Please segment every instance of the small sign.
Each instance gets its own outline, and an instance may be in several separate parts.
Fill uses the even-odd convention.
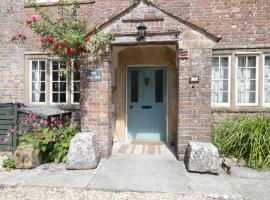
[[[86,75],[87,80],[95,82],[102,81],[102,70],[87,70]]]
[[[189,83],[192,84],[198,84],[199,82],[199,76],[193,76],[189,78]]]

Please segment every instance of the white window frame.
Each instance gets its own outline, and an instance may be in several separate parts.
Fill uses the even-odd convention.
[[[52,87],[53,79],[53,63],[54,61],[61,62],[61,60],[60,60],[54,59],[56,60],[51,60],[50,63],[50,90],[49,88],[50,96],[50,105],[68,105],[69,99],[70,98],[68,98],[70,94],[69,95],[68,84],[68,77],[66,77],[66,102],[64,103],[54,103],[53,100],[53,91]]]
[[[231,55],[213,55],[212,59],[213,58],[219,58],[219,70],[220,68],[220,58],[228,58],[228,103],[212,103],[212,97],[211,98],[211,107],[230,107],[231,101]],[[212,85],[212,77],[211,79],[211,87]],[[211,68],[211,73],[212,71],[212,66]],[[210,95],[212,96],[212,94]],[[211,90],[212,92],[212,89]]]
[[[258,52],[241,52],[234,55],[236,55],[235,72],[235,105],[238,106],[258,106],[258,102],[259,82],[259,71],[260,53]],[[244,57],[252,56],[256,56],[256,92],[255,103],[239,103],[238,100],[238,57],[240,56],[246,56]]]
[[[74,79],[73,81],[74,76],[74,72],[72,70],[71,73],[71,81],[70,82],[71,92],[70,96],[71,94],[71,104],[75,105],[79,105],[81,103],[79,102],[74,102],[74,92],[73,94],[74,90],[73,85]],[[80,81],[79,81],[80,83],[82,82]],[[81,72],[80,75],[81,77]],[[79,92],[80,94],[80,89]]]
[[[263,73],[263,82],[262,80],[263,86],[262,85],[263,89],[263,96],[262,94],[263,98],[263,100],[262,100],[264,108],[265,107],[270,107],[270,102],[268,103],[265,102],[265,70],[266,72],[265,67],[265,63],[266,65],[265,60],[266,57],[270,57],[270,53],[267,53],[263,55],[263,71],[262,69]]]
[[[34,59],[29,59],[29,78],[30,76],[29,83],[29,101],[31,105],[46,105],[47,103],[47,87],[48,89],[47,82],[47,60],[45,59],[40,59],[36,58]],[[32,77],[33,79],[32,74],[32,62],[35,61],[39,62],[41,61],[45,61],[45,101],[43,102],[33,102],[32,99]]]

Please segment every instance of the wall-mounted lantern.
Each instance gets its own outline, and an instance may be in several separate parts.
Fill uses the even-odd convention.
[[[146,35],[146,30],[147,28],[143,23],[142,21],[141,24],[137,27],[138,33],[137,41],[140,41],[145,39]]]

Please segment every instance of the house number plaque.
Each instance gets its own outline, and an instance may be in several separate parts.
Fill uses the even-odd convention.
[[[86,75],[87,80],[94,82],[102,81],[102,70],[87,70]]]

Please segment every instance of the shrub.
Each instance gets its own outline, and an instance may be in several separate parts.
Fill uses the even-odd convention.
[[[55,130],[47,128],[41,128],[38,128],[36,132],[31,134],[25,135],[21,137],[20,138],[20,145],[25,145],[32,144],[36,150],[38,154],[40,154],[44,162],[57,162],[55,163],[65,162],[67,158],[67,155],[71,139],[80,129],[79,127],[72,127],[74,128],[68,127],[59,129],[55,129]]]
[[[11,156],[10,156],[5,160],[3,161],[3,165],[2,165],[7,171],[11,171],[11,170],[15,169],[15,159]]]
[[[212,141],[218,148],[222,156],[232,156],[238,158],[244,158],[247,162],[247,166],[251,168],[259,169],[270,168],[270,118],[262,115],[251,116],[247,115],[239,115],[225,122],[219,124],[215,126],[212,130]]]

